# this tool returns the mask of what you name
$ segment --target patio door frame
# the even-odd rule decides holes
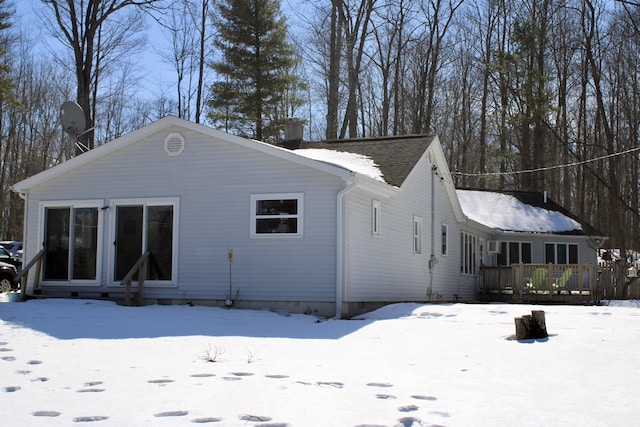
[[[78,237],[73,229],[69,229],[66,237],[72,241],[67,243],[67,279],[48,279],[46,276],[46,263],[42,268],[42,284],[48,286],[66,286],[70,285],[81,286],[100,286],[102,278],[103,231],[104,229],[104,215],[103,208],[104,202],[101,198],[91,200],[46,201],[39,203],[40,218],[38,236],[43,248],[47,240],[48,226],[47,222],[49,209],[68,209],[70,214],[69,225],[72,227],[77,226],[71,218],[75,209],[94,209],[97,213],[97,218],[95,240],[95,274],[94,278],[73,279],[73,261],[72,256],[75,250],[79,250],[76,241]]]
[[[111,199],[109,212],[110,210],[109,255],[110,260],[107,274],[110,286],[120,286],[120,281],[115,281],[117,256],[116,251],[116,242],[118,229],[117,222],[118,207],[142,207],[142,211],[141,252],[139,256],[147,250],[147,208],[155,206],[171,206],[173,211],[172,233],[171,274],[170,280],[155,280],[151,277],[147,276],[145,280],[145,287],[176,287],[178,274],[178,246],[179,238],[178,234],[179,214],[179,200],[176,196],[171,198],[147,198],[125,199]]]

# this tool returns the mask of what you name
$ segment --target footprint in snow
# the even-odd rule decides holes
[[[416,411],[420,408],[418,406],[414,405],[406,405],[408,406],[403,406],[398,408],[399,411],[402,412],[411,412]]]
[[[205,417],[203,418],[197,418],[192,420],[191,422],[194,423],[198,424],[213,423],[217,423],[222,421],[222,418],[212,417]]]
[[[413,423],[417,423],[420,426],[424,425],[423,424],[422,420],[412,417],[406,417],[398,420],[400,424],[398,424],[398,426],[405,427],[412,427],[416,424]]]
[[[230,374],[239,377],[253,376],[254,375],[253,373],[243,372],[233,372]]]
[[[200,374],[192,374],[191,377],[198,378],[202,378],[211,377],[215,376],[215,374],[207,373],[202,373]]]
[[[76,391],[79,393],[95,393],[104,392],[105,390],[106,389],[96,388],[87,388],[85,389],[80,389]]]
[[[154,414],[155,417],[179,417],[188,415],[188,411],[166,411],[168,412],[163,412]]]
[[[433,401],[437,400],[437,398],[432,396],[414,395],[410,396],[414,399],[420,400]]]
[[[37,360],[31,360],[26,363],[30,365],[36,365],[41,364],[44,362]]]
[[[393,385],[388,383],[381,383],[374,382],[370,383],[367,383],[367,386],[374,387],[379,387],[384,388],[393,387]]]
[[[264,376],[272,379],[282,379],[289,378],[289,376],[288,375],[276,374],[268,374]]]
[[[9,348],[4,347],[0,347],[0,352],[10,352],[14,350]]]
[[[376,397],[378,399],[385,400],[396,399],[396,396],[385,394],[377,394]]]
[[[56,411],[35,411],[37,412],[33,412],[32,415],[38,417],[57,417],[61,415],[61,413]]]
[[[243,415],[238,418],[242,421],[255,422],[268,422],[272,420],[272,418],[267,416],[251,415]]]
[[[4,387],[3,390],[10,393],[15,392],[21,389],[19,386],[7,386],[9,387]]]
[[[328,386],[336,388],[343,388],[344,386],[344,384],[340,382],[317,382],[317,385],[322,386]]]
[[[171,383],[175,381],[171,379],[156,379],[154,380],[149,380],[148,383],[155,384],[162,386],[166,385],[167,383]]]
[[[72,421],[76,423],[93,422],[106,420],[109,418],[106,416],[83,416],[81,417],[74,417]]]
[[[11,356],[7,356],[0,358],[5,361],[15,361],[16,359],[15,357]]]

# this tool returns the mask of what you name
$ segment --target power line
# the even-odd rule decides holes
[[[453,173],[454,175],[472,177],[491,176],[518,175],[546,171],[577,166],[602,160],[628,154],[633,152],[640,151],[640,147],[635,148],[630,149],[617,153],[609,154],[591,159],[565,164],[519,171],[501,172],[472,173],[456,172]]]

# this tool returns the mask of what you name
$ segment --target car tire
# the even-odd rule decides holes
[[[4,276],[0,276],[0,293],[8,292],[12,290],[13,288],[13,281],[11,277],[7,275],[2,275]]]

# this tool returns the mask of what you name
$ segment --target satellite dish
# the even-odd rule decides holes
[[[83,133],[86,127],[86,123],[84,113],[81,107],[76,103],[72,101],[67,101],[62,104],[60,111],[60,121],[65,132],[74,137]]]
[[[78,104],[72,101],[65,101],[60,108],[60,122],[65,132],[69,135],[68,138],[67,157],[68,159],[74,156],[75,150],[76,137],[82,134],[85,130],[86,126],[86,122],[83,110]]]

